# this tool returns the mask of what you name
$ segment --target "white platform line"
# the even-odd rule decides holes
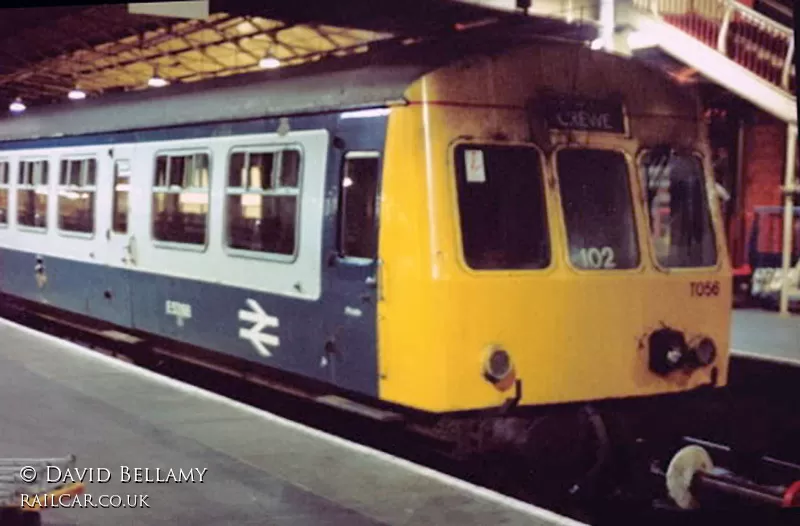
[[[433,479],[466,492],[558,526],[590,526],[584,523],[539,507],[526,503],[434,470],[365,446],[304,425],[203,389],[134,365],[46,333],[0,318],[0,324],[40,338],[62,347],[69,352],[101,362],[111,367],[167,385],[181,391],[221,403],[271,422],[299,431],[318,439],[327,441],[363,454],[369,455],[391,464]]]
[[[760,353],[732,348],[730,351],[732,355],[736,355],[757,360],[766,361],[798,367],[800,367],[800,358],[795,359],[777,356],[764,353]]]

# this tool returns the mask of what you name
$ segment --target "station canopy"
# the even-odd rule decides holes
[[[206,0],[200,1],[132,4],[122,3],[48,7],[45,2],[35,2],[42,7],[0,9],[0,112],[18,97],[29,107],[66,102],[69,92],[78,89],[90,98],[113,92],[147,89],[152,78],[163,79],[171,83],[185,83],[255,71],[267,67],[289,67],[300,64],[373,51],[385,45],[418,40],[460,27],[467,27],[490,20],[514,17],[507,11],[499,11],[485,6],[517,4],[517,0],[289,0]],[[709,83],[695,71],[655,49],[637,52],[638,59],[659,69],[681,83]],[[534,32],[575,40],[586,36],[586,27],[570,27],[552,18],[564,2],[532,2],[534,11],[547,11],[549,3],[556,6],[549,19],[532,22]],[[151,6],[164,4],[201,5],[201,16],[158,16],[159,9]],[[791,0],[769,0],[768,4],[783,5]]]
[[[142,4],[112,4],[4,9],[0,10],[0,106],[20,98],[28,107],[65,102],[71,91],[82,91],[89,99],[105,93],[145,89],[162,78],[172,84],[193,82],[267,68],[288,67],[302,63],[367,52],[385,43],[417,39],[456,27],[479,23],[483,20],[512,15],[473,5],[443,0],[404,0],[400,3],[369,0],[308,0],[280,1],[213,0],[186,4],[201,4],[201,16],[178,17],[155,14],[148,3],[142,15]]]

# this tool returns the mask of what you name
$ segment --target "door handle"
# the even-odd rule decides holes
[[[376,262],[376,270],[378,278],[377,297],[378,301],[385,301],[386,277],[386,271],[385,267],[384,260],[379,258]]]
[[[128,255],[128,258],[131,264],[134,265],[136,264],[136,256],[135,237],[133,234],[129,239],[128,243],[125,248]]]
[[[339,258],[339,254],[335,251],[330,251],[326,259],[326,263],[328,267],[334,267],[336,264]]]
[[[365,284],[368,288],[377,289],[376,297],[378,301],[384,301],[385,273],[384,263],[382,259],[377,259],[375,266],[375,274],[366,278],[365,280]]]

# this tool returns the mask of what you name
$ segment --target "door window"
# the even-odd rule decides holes
[[[114,184],[112,210],[112,229],[115,233],[122,234],[126,234],[128,229],[128,210],[129,204],[130,178],[131,172],[129,160],[116,160],[114,168]]]
[[[351,152],[346,155],[341,173],[339,213],[339,254],[345,257],[372,259],[377,258],[377,194],[379,171],[379,155],[375,152]]]

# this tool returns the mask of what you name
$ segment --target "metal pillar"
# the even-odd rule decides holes
[[[780,297],[780,316],[788,316],[788,296],[790,283],[789,278],[789,271],[791,262],[793,222],[794,193],[800,190],[797,186],[795,180],[795,171],[797,139],[797,124],[788,124],[787,128],[786,161],[784,189],[783,245],[782,250],[782,275],[783,279]]]
[[[736,151],[736,178],[734,195],[735,199],[733,209],[737,217],[738,235],[737,254],[741,255],[741,259],[737,260],[738,265],[746,265],[749,261],[749,257],[747,233],[747,216],[746,212],[748,203],[745,190],[745,169],[744,165],[745,159],[745,121],[743,116],[739,113],[738,120],[738,125]]]
[[[600,3],[599,15],[601,30],[602,47],[608,52],[613,52],[615,49],[614,40],[616,15],[615,14],[615,0],[601,0]]]

